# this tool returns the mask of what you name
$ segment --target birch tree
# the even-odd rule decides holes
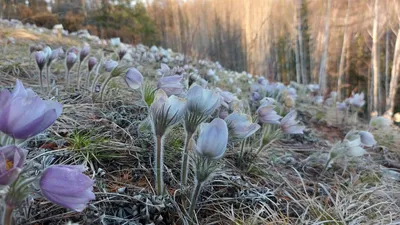
[[[378,31],[379,27],[379,3],[378,5],[379,0],[375,0],[374,7],[373,31],[372,36],[373,41],[372,46],[372,75],[373,73],[371,87],[373,90],[373,96],[369,96],[373,98],[372,107],[372,113],[377,114],[379,106],[378,107],[379,95],[380,76],[379,63],[379,35]]]
[[[327,82],[327,72],[328,52],[329,42],[330,22],[331,4],[331,0],[327,0],[326,18],[324,32],[324,46],[322,55],[321,60],[319,75],[320,94],[323,95],[325,94]]]
[[[343,41],[340,59],[339,65],[339,69],[337,85],[337,100],[339,101],[341,100],[342,92],[342,81],[344,73],[345,65],[345,61],[346,51],[348,47],[349,40],[348,29],[348,21],[350,6],[351,0],[348,0],[348,4],[347,6],[345,19],[344,24],[345,28],[344,29]]]
[[[400,26],[399,24],[394,52],[392,69],[391,73],[391,77],[388,96],[387,95],[386,102],[386,113],[390,116],[394,115],[393,114],[395,103],[398,81],[399,72],[400,56]],[[400,20],[400,15],[399,17],[399,22]]]

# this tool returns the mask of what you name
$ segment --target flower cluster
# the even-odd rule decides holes
[[[34,177],[27,177],[23,176],[24,164],[29,151],[22,148],[15,143],[23,142],[43,132],[55,122],[62,112],[62,105],[56,101],[48,100],[44,100],[36,94],[33,90],[25,88],[21,82],[17,79],[15,89],[11,92],[5,89],[0,91],[0,129],[2,142],[0,144],[0,189],[6,190],[5,204],[2,203],[2,207],[6,207],[11,213],[13,209],[19,206],[28,193],[28,185],[38,178]],[[95,199],[95,197],[92,191],[94,181],[82,173],[85,169],[81,166],[76,166],[54,165],[44,170],[40,177],[40,186],[42,195],[52,202],[61,206],[77,211],[82,211],[86,206],[89,201]],[[13,214],[6,214],[4,218],[0,218],[2,225],[3,221],[12,221],[9,217]]]

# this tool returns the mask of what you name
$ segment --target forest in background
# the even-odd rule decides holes
[[[224,67],[238,71],[245,71],[257,75],[263,75],[270,80],[288,83],[292,81],[305,84],[318,83],[321,88],[320,94],[326,96],[332,91],[338,91],[339,101],[353,92],[365,92],[367,99],[366,114],[392,114],[399,111],[399,94],[400,34],[400,1],[394,0],[217,0],[157,0],[136,2],[122,1],[95,0],[91,1],[80,0],[68,1],[58,0],[45,2],[40,0],[29,1],[29,6],[25,1],[13,0],[2,0],[2,18],[14,18],[52,28],[53,24],[61,23],[70,31],[88,29],[91,33],[104,38],[120,36],[124,42],[135,44],[160,45],[196,58],[208,58],[220,62]]]

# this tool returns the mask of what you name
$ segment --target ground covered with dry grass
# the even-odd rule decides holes
[[[366,127],[367,121],[343,122],[344,113],[298,100],[297,107],[299,118],[307,127],[303,135],[288,135],[272,144],[257,157],[249,154],[239,168],[237,159],[240,143],[229,142],[227,152],[215,177],[204,187],[196,208],[196,216],[200,224],[395,224],[400,224],[400,133],[398,128],[394,127],[374,132],[378,145],[367,149],[368,155],[346,162],[338,161],[328,170],[324,170],[324,157],[335,142],[343,138],[347,132],[353,129]],[[89,167],[88,174],[96,180],[95,189],[96,198],[83,213],[72,212],[50,203],[40,196],[32,195],[16,214],[17,224],[64,224],[70,221],[81,224],[187,224],[185,209],[183,203],[189,190],[182,190],[179,183],[180,162],[185,133],[181,125],[176,127],[166,137],[164,178],[168,192],[166,197],[157,196],[154,189],[153,162],[154,141],[151,130],[140,127],[147,116],[147,110],[139,94],[126,88],[123,79],[113,79],[104,102],[93,101],[92,96],[84,93],[71,94],[62,92],[64,81],[64,63],[58,62],[51,68],[60,90],[55,98],[63,104],[63,114],[47,132],[30,141],[28,146],[30,163],[33,172],[51,164],[83,164]],[[12,88],[16,79],[20,79],[25,85],[39,92],[37,69],[33,59],[28,52],[29,45],[43,42],[52,47],[69,47],[82,45],[82,40],[74,38],[56,38],[49,34],[38,34],[23,29],[4,28],[0,32],[3,45],[7,37],[15,37],[15,43],[3,48],[0,57],[0,87]],[[156,71],[160,66],[159,62],[138,61],[129,56],[124,63],[138,68],[148,82],[156,82]],[[245,148],[256,148],[260,135],[252,136]],[[206,68],[193,60],[192,64],[201,72]],[[92,54],[98,54],[102,47],[92,45]],[[228,88],[228,84],[221,83],[221,88]],[[227,74],[221,73],[222,79]],[[45,98],[47,93],[40,93]]]

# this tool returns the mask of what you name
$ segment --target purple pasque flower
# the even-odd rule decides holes
[[[116,47],[120,46],[121,42],[120,38],[118,37],[114,37],[116,38],[111,38],[110,41],[111,45],[115,47]]]
[[[250,97],[251,101],[256,102],[260,100],[261,99],[261,95],[257,92],[252,92],[254,93],[251,93]]]
[[[40,179],[40,188],[43,195],[47,199],[53,203],[72,210],[79,212],[83,211],[86,207],[89,201],[95,199],[95,196],[93,192],[93,187],[94,181],[84,174],[83,173],[85,170],[84,166],[64,165],[56,165],[48,168],[44,171]]]
[[[90,51],[90,47],[89,45],[85,45],[81,50],[79,56],[80,54],[80,62],[81,62],[89,55]]]
[[[186,105],[187,101],[174,95],[168,96],[162,89],[158,89],[155,94],[154,100],[150,107],[150,115],[154,126],[153,127],[156,134],[157,135],[163,136],[168,128],[178,123],[183,117],[186,110]]]
[[[53,50],[52,49],[50,57],[48,59],[47,64],[48,66],[54,61],[61,57],[64,53],[64,50],[62,48],[58,48]]]
[[[68,49],[66,53],[67,55],[72,52],[73,53],[77,55],[78,55],[80,51],[79,50],[77,47],[72,47]]]
[[[19,174],[22,169],[27,154],[27,150],[22,149],[14,145],[8,145],[10,146],[5,146],[0,148],[0,185],[9,185],[13,183],[17,178]]]
[[[49,100],[43,100],[30,89],[25,89],[22,83],[17,79],[16,85],[12,93],[3,90],[0,94],[0,102],[5,104],[0,109],[0,131],[16,139],[26,139],[34,136],[45,130],[54,123],[57,118],[62,114],[62,105],[57,102]]]
[[[337,109],[342,110],[342,111],[346,110],[348,106],[347,105],[345,101],[343,102],[337,102],[336,105]]]
[[[275,106],[274,105],[264,104],[260,106],[257,111],[258,117],[258,118],[262,123],[273,124],[280,124],[279,120],[282,118],[282,117],[278,115],[276,111],[274,110]]]
[[[129,68],[127,72],[126,73],[125,77],[125,81],[130,88],[133,89],[137,89],[141,87],[143,80],[143,76],[137,69],[133,68]]]
[[[224,91],[219,88],[216,88],[217,92],[219,95],[221,99],[221,103],[225,108],[229,108],[229,104],[237,97],[234,94],[228,91]]]
[[[68,71],[70,71],[75,64],[77,60],[77,56],[74,52],[70,51],[71,52],[67,53],[66,62],[66,66]]]
[[[182,93],[183,91],[184,86],[182,83],[183,75],[173,75],[171,76],[163,77],[159,79],[157,86],[158,88],[163,90],[168,96],[173,95],[178,95]]]
[[[186,95],[187,101],[188,101],[187,106],[188,111],[192,113],[196,113],[203,116],[207,116],[212,114],[215,110],[217,108],[220,106],[220,99],[218,94],[212,90],[206,89],[198,85],[195,84],[191,86]]]
[[[215,118],[209,123],[202,123],[200,126],[200,131],[199,135],[195,149],[197,153],[205,157],[216,160],[222,158],[226,150],[228,139],[228,129],[227,125],[225,121],[219,118]]]
[[[234,112],[228,116],[224,119],[226,122],[230,131],[230,133],[234,138],[243,139],[247,138],[255,133],[260,127],[260,125],[255,123],[252,123],[248,115]]]
[[[350,105],[352,105],[358,107],[362,107],[365,103],[364,97],[364,93],[363,92],[359,94],[357,93],[353,95],[353,96],[348,99]]]
[[[369,133],[371,132],[363,131],[361,131],[357,134],[359,134],[360,138],[362,144],[368,147],[372,147],[373,146],[377,143],[375,139],[374,138],[373,134]]]
[[[93,57],[90,57],[88,61],[88,68],[89,72],[91,72],[96,64],[97,64],[97,58]]]
[[[168,73],[171,69],[170,68],[167,64],[163,63],[160,64],[161,69],[160,69],[157,71],[161,74],[159,75],[164,75]]]
[[[52,49],[48,46],[44,47],[42,51],[43,51],[45,56],[46,62],[48,61],[52,53]]]
[[[118,66],[118,62],[117,62],[113,60],[108,60],[104,62],[104,67],[106,72],[111,72]]]
[[[44,67],[46,64],[46,57],[44,52],[42,51],[37,51],[39,52],[35,52],[35,60],[40,71],[42,71]]]
[[[299,121],[296,121],[297,112],[295,110],[291,110],[280,122],[280,126],[282,131],[287,134],[303,134],[303,129],[304,131],[305,127],[306,126],[298,125]]]

